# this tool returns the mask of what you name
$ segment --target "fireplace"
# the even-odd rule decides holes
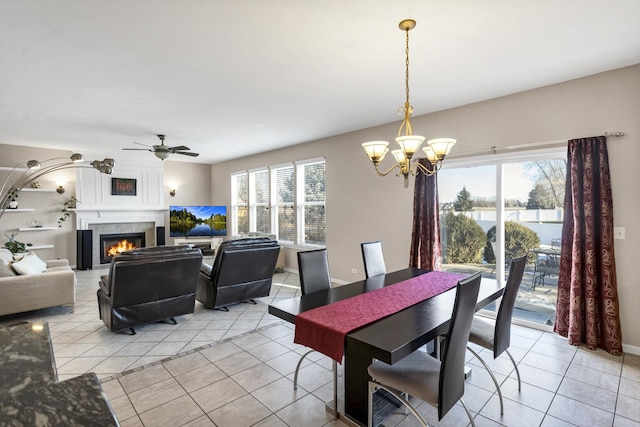
[[[125,251],[137,248],[145,247],[145,235],[144,231],[139,233],[125,233],[105,234],[101,234],[99,239],[100,257],[100,264],[110,263],[113,256]]]

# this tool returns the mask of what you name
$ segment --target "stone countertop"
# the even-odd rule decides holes
[[[9,426],[119,426],[118,422],[95,373],[89,373],[58,383],[48,324],[40,323],[22,322],[8,327],[0,327],[0,427]]]
[[[8,327],[0,327],[0,396],[22,392],[27,389],[57,382],[57,376],[51,343],[48,323],[36,323],[22,322]]]
[[[119,426],[118,422],[95,373],[88,373],[62,382],[54,383],[40,387],[34,387],[17,394],[3,396],[0,400],[0,426],[34,426],[38,425],[47,426],[98,426],[102,427]]]

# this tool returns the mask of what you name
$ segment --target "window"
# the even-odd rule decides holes
[[[298,233],[298,242],[302,244],[320,245],[324,245],[326,241],[325,232],[325,162],[324,160],[307,163],[299,163],[297,166],[297,179]]]
[[[280,242],[294,244],[324,246],[326,241],[326,220],[325,205],[326,201],[325,180],[325,159],[314,159],[290,164],[272,166],[267,168],[235,173],[231,175],[232,197],[232,212],[234,223],[232,230],[237,234],[253,231],[275,234]]]
[[[249,202],[250,212],[249,217],[250,221],[249,226],[249,230],[266,233],[270,233],[269,196],[269,173],[268,169],[249,172]]]
[[[231,191],[232,195],[231,200],[232,206],[231,210],[232,218],[232,234],[238,235],[236,234],[246,233],[249,231],[248,212],[248,174],[245,172],[241,173],[232,174],[231,181]]]
[[[290,166],[281,167],[272,169],[272,174],[275,185],[275,191],[273,197],[273,211],[275,227],[274,232],[280,241],[295,243],[295,237],[294,192],[294,168],[291,164]]]
[[[469,273],[481,271],[484,277],[506,278],[511,258],[527,255],[527,264],[517,298],[513,318],[532,323],[549,326],[554,324],[558,273],[557,256],[562,227],[566,153],[552,150],[539,150],[514,156],[488,160],[448,162],[447,167],[438,173],[438,177],[443,257],[442,270]]]

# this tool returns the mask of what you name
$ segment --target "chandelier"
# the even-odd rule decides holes
[[[361,144],[373,164],[378,175],[385,176],[398,167],[397,176],[404,175],[404,188],[408,187],[409,175],[416,175],[421,172],[429,176],[434,174],[442,167],[442,162],[455,143],[456,139],[446,138],[439,138],[428,140],[427,145],[423,150],[430,164],[426,167],[418,162],[412,163],[415,154],[419,149],[425,137],[413,134],[410,118],[413,112],[413,108],[409,101],[409,31],[417,25],[415,20],[408,19],[399,22],[399,28],[406,32],[406,45],[405,78],[406,100],[404,106],[398,109],[398,113],[405,116],[400,126],[396,140],[400,148],[391,151],[396,160],[395,164],[385,171],[380,171],[378,167],[389,150],[387,141],[372,141]]]
[[[90,163],[84,161],[82,154],[74,153],[69,158],[63,157],[52,158],[41,162],[37,160],[30,160],[24,163],[21,163],[12,168],[3,182],[0,188],[0,219],[10,203],[20,190],[29,185],[41,177],[52,172],[72,168],[92,168],[106,175],[110,175],[115,165],[115,160],[110,158],[106,158],[102,160],[95,160]]]

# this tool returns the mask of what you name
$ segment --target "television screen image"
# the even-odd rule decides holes
[[[227,232],[226,221],[226,206],[170,206],[170,237],[181,237],[185,238],[192,237],[213,237],[226,236]]]

